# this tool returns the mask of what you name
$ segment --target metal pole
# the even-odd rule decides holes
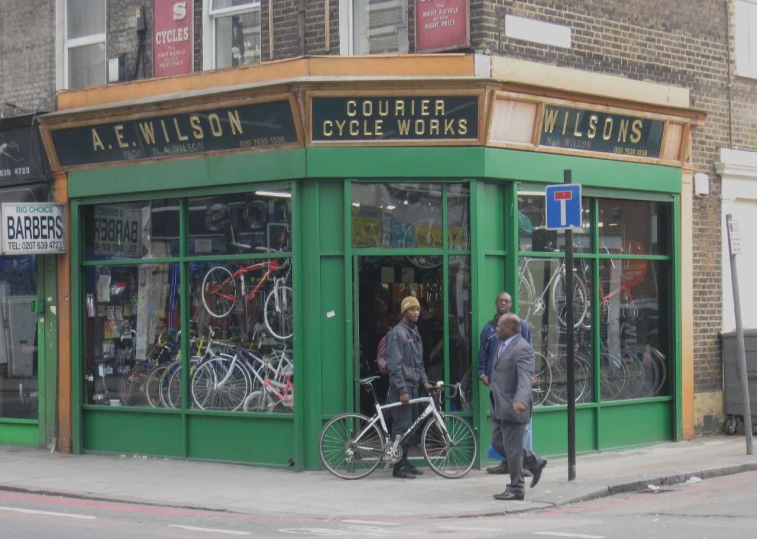
[[[737,362],[739,377],[741,382],[744,416],[744,426],[746,441],[747,454],[752,456],[753,452],[752,426],[748,380],[742,322],[737,268],[736,263],[736,255],[731,247],[731,228],[732,214],[726,214],[726,221],[729,244],[731,274],[736,328]]]
[[[574,360],[574,318],[573,291],[573,231],[571,227],[565,230],[565,256],[566,332],[567,370],[568,450],[568,481],[574,480],[576,475],[575,410],[575,383]],[[564,170],[564,184],[572,184],[572,170]]]

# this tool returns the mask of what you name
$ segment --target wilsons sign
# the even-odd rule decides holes
[[[540,138],[540,145],[568,149],[598,152],[637,157],[659,158],[664,128],[664,121],[640,117],[627,116],[618,114],[550,105],[546,105]]]
[[[289,100],[277,101],[149,118],[55,130],[51,134],[61,167],[135,160],[227,150],[271,147],[297,142],[297,134]]]
[[[313,97],[312,102],[312,142],[386,141],[457,141],[478,139],[478,96],[409,96],[405,97]]]

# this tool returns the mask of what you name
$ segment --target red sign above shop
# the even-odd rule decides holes
[[[469,47],[470,43],[469,22],[469,0],[416,0],[416,52],[434,52],[446,50],[451,50]]]
[[[154,31],[153,35],[154,51],[154,76],[159,77],[189,73],[193,71],[193,0],[154,0]]]

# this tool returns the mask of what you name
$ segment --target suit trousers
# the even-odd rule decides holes
[[[527,424],[508,421],[503,421],[492,418],[492,446],[501,454],[506,457],[510,475],[510,481],[505,490],[516,494],[523,495],[525,491],[525,481],[522,472],[524,468],[533,471],[538,467],[540,460],[531,450],[524,448],[524,438]]]

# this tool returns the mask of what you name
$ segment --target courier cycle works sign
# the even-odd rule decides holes
[[[64,212],[64,204],[48,203],[3,203],[1,216],[2,228],[2,253],[8,255],[35,254],[53,254],[66,252],[66,232]]]
[[[270,148],[298,141],[294,120],[289,100],[276,101],[133,120],[52,130],[51,135],[61,167],[129,161],[168,156],[172,156],[238,149]]]
[[[479,127],[478,114],[478,95],[465,96],[336,97],[312,97],[312,142],[387,141],[456,141],[477,140]]]

